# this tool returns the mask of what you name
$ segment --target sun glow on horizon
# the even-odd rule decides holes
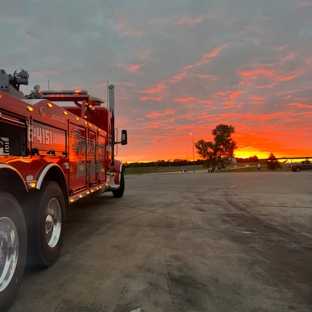
[[[184,152],[173,154],[171,154],[168,158],[167,154],[159,152],[159,154],[154,154],[150,159],[144,158],[141,156],[137,156],[128,157],[126,156],[122,157],[117,158],[125,163],[129,164],[134,163],[150,163],[154,162],[155,163],[161,160],[168,162],[172,162],[176,159],[183,160],[187,160],[192,163],[193,159],[192,150],[189,150],[188,153]],[[293,157],[303,157],[303,159],[312,155],[304,155],[304,153],[295,154],[283,153],[268,150],[266,151],[262,151],[254,148],[241,149],[235,150],[234,154],[234,158],[242,158],[247,159],[251,157],[256,156],[260,159],[267,159],[272,151],[276,158],[286,157],[284,159],[290,159]],[[202,159],[196,152],[195,148],[194,155],[194,161]]]

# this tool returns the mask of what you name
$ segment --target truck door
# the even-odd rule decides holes
[[[104,182],[106,179],[106,165],[105,161],[106,161],[105,155],[106,151],[106,146],[105,137],[99,134],[97,138],[96,153],[96,165],[98,177],[98,179],[100,182]]]
[[[84,127],[80,126],[70,123],[69,126],[69,166],[70,170],[69,177],[69,189],[72,194],[76,193],[82,190],[87,188],[88,181],[87,180],[88,176],[87,175],[87,131]]]

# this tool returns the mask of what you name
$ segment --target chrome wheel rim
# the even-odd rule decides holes
[[[17,229],[14,223],[11,219],[5,217],[0,219],[0,292],[6,289],[10,283],[13,277],[16,270],[18,260],[19,252],[19,242]]]
[[[46,240],[48,244],[48,246],[52,248],[56,246],[59,241],[61,235],[62,225],[62,216],[61,209],[59,201],[55,198],[52,198],[49,202],[46,208],[45,228],[45,232]]]

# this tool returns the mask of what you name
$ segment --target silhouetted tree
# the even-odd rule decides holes
[[[216,128],[212,130],[212,134],[214,139],[215,140],[206,142],[202,139],[196,142],[195,145],[198,154],[202,156],[205,161],[205,165],[212,168],[212,171],[214,171],[216,167],[220,166],[225,169],[225,164],[230,162],[234,155],[234,149],[237,148],[236,143],[231,136],[235,132],[235,128],[230,125],[219,124]]]
[[[268,159],[267,160],[267,168],[273,171],[278,168],[279,169],[283,168],[282,167],[281,165],[272,152],[271,152]]]

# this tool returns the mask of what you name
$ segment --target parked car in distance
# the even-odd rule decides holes
[[[290,169],[294,172],[300,172],[302,170],[312,170],[312,163],[310,161],[306,160],[307,161],[304,161],[296,163],[292,163],[289,165]]]

